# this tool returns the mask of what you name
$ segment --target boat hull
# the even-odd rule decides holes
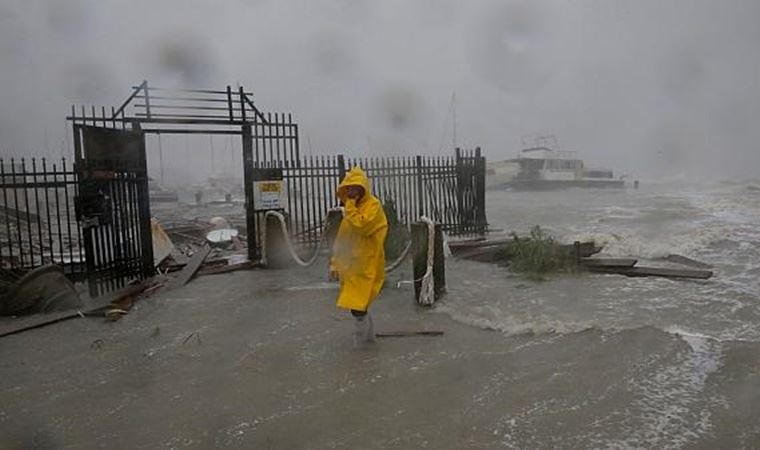
[[[585,179],[581,180],[515,180],[488,187],[492,190],[536,191],[548,191],[569,189],[576,188],[593,188],[616,189],[621,189],[625,187],[623,180],[607,179],[591,180],[593,179]]]

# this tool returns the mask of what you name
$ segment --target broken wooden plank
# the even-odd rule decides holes
[[[480,262],[486,262],[491,263],[503,261],[504,245],[494,245],[496,246],[481,247],[469,249],[460,253],[454,254],[455,257]]]
[[[630,277],[638,277],[655,276],[671,278],[679,278],[708,279],[713,275],[713,271],[703,270],[677,269],[667,268],[643,267],[604,267],[588,266],[589,270],[596,272],[626,275]]]
[[[171,283],[171,287],[180,287],[185,285],[196,273],[205,259],[211,251],[211,246],[205,245],[197,250],[195,254],[190,259],[183,269],[179,273],[178,277]]]
[[[445,333],[443,331],[431,330],[425,330],[421,331],[395,331],[379,332],[374,335],[379,338],[392,337],[400,337],[423,336],[441,336]]]
[[[507,239],[509,240],[487,241],[481,245],[464,246],[452,253],[455,257],[465,259],[481,262],[495,263],[498,262],[508,263],[509,246],[515,243],[514,239]],[[593,242],[580,242],[576,248],[576,244],[565,244],[559,245],[559,251],[571,255],[575,255],[577,251],[579,257],[583,258],[587,258],[601,251],[601,248],[596,246]]]
[[[198,276],[207,275],[226,273],[241,270],[247,270],[255,268],[262,267],[259,261],[246,261],[246,262],[216,267],[204,268],[200,269],[197,274]]]
[[[582,258],[580,261],[581,264],[588,267],[592,266],[597,267],[633,267],[638,261],[637,259],[629,258]]]
[[[78,311],[73,312],[67,311],[58,313],[46,314],[37,314],[30,316],[0,321],[0,337],[11,335],[63,321],[76,317],[79,317],[85,313]]]
[[[664,259],[670,262],[704,269],[712,269],[713,267],[712,265],[695,260],[681,255],[671,254],[664,258]]]

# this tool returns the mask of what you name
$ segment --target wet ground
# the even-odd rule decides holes
[[[334,308],[335,287],[324,282],[324,266],[308,270],[240,272],[196,278],[185,287],[144,299],[122,320],[109,324],[97,319],[78,319],[0,339],[0,449],[119,448],[374,449],[605,448],[759,448],[760,439],[760,347],[755,342],[724,343],[714,359],[713,341],[684,338],[646,326],[613,332],[594,328],[578,331],[511,334],[453,321],[450,315],[416,307],[409,284],[396,289],[395,282],[411,270],[407,267],[390,276],[386,288],[373,307],[378,331],[443,330],[443,337],[384,338],[374,347],[356,350],[351,343],[351,316]],[[465,279],[485,269],[477,263],[449,261],[450,296],[462,296]]]

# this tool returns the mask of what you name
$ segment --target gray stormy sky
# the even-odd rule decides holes
[[[481,146],[489,160],[515,156],[523,135],[538,132],[557,134],[564,149],[576,151],[591,164],[641,176],[697,175],[711,172],[720,176],[756,176],[760,163],[760,48],[760,1],[619,1],[365,0],[166,0],[162,1],[54,0],[0,0],[0,155],[7,156],[59,155],[68,148],[64,118],[71,103],[116,106],[130,93],[129,87],[147,78],[152,85],[218,88],[238,82],[254,92],[257,105],[264,110],[293,112],[302,129],[302,148],[318,153],[385,154],[450,153],[452,144],[451,95],[456,92],[457,143],[465,147]],[[205,163],[184,163],[182,171],[207,171]],[[169,155],[183,144],[175,138],[163,144]],[[207,147],[209,141],[195,141],[192,146]]]

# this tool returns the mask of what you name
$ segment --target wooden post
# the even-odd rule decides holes
[[[446,292],[445,263],[445,257],[443,247],[443,232],[440,224],[436,224],[435,226],[434,247],[435,245],[433,270],[434,282],[434,296],[436,301],[443,297]]]
[[[423,222],[412,223],[411,231],[413,262],[413,271],[415,299],[419,302],[421,287],[421,280],[427,271],[428,231],[428,225]],[[443,233],[440,225],[435,225],[433,273],[434,285],[434,296],[436,301],[442,297],[446,292],[445,269],[445,261],[443,251]]]

